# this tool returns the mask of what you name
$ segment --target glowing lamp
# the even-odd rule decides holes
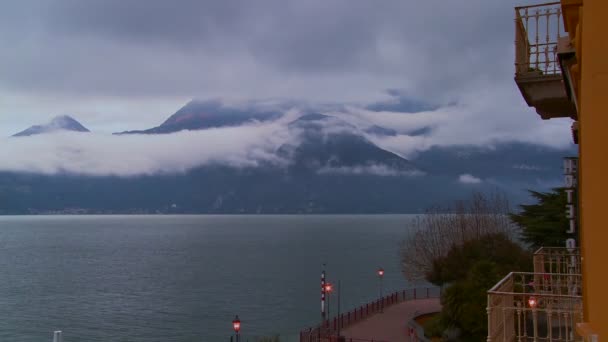
[[[235,318],[232,322],[234,330],[237,334],[239,333],[241,326],[241,322],[237,314]]]
[[[379,268],[377,272],[379,277],[383,277],[384,273],[384,269],[383,268]]]
[[[528,304],[530,308],[536,308],[536,307],[538,303],[536,298],[532,296],[528,298]]]

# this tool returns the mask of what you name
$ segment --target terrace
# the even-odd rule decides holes
[[[529,106],[534,107],[541,118],[546,119],[561,117],[569,117],[576,119],[576,107],[574,98],[565,84],[563,72],[572,61],[573,49],[570,45],[570,40],[562,24],[562,9],[559,2],[554,2],[515,8],[515,80],[524,98]]]

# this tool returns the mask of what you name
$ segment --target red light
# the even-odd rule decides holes
[[[528,302],[528,303],[531,308],[535,308],[537,305],[538,304],[536,298],[534,297],[529,297]]]
[[[333,288],[332,284],[328,283],[325,286],[325,291],[329,293],[330,292],[334,289]]]
[[[384,273],[384,269],[383,268],[379,268],[377,272],[378,272],[378,276],[381,277],[383,277]]]
[[[241,322],[238,316],[238,314],[233,321],[233,325],[234,331],[238,333],[240,330]]]

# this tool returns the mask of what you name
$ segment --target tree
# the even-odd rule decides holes
[[[532,260],[531,255],[507,235],[498,233],[488,235],[466,242],[459,246],[455,246],[443,257],[439,258],[433,263],[433,267],[426,279],[438,285],[449,283],[449,285],[441,297],[442,309],[440,316],[440,324],[443,329],[456,328],[461,332],[461,340],[470,341],[476,341],[485,340],[487,333],[487,322],[486,309],[487,291],[509,272],[514,271],[527,271],[532,269]]]
[[[446,255],[452,247],[459,246],[468,241],[480,238],[489,234],[502,233],[511,236],[514,227],[508,216],[510,210],[508,201],[505,195],[500,193],[486,194],[474,192],[468,200],[454,202],[448,208],[435,207],[431,208],[423,215],[417,217],[410,228],[413,232],[402,242],[401,251],[402,269],[405,276],[409,281],[425,279],[428,273],[432,270],[434,261]]]
[[[566,217],[565,209],[567,202],[565,188],[556,188],[549,192],[528,191],[537,200],[537,204],[525,205],[520,205],[521,213],[511,213],[509,216],[514,223],[521,228],[521,239],[533,248],[546,247],[560,247],[564,246],[565,240],[570,237],[566,232],[569,227],[569,223]]]

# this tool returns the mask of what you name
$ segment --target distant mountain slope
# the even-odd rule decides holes
[[[368,147],[348,149],[349,144],[331,143],[333,136],[326,145],[303,141],[293,163],[289,166],[266,164],[256,167],[237,168],[217,165],[202,166],[184,173],[121,177],[109,176],[99,177],[63,174],[51,175],[0,173],[0,214],[57,213],[264,213],[272,214],[301,213],[420,213],[432,205],[443,205],[457,199],[466,198],[473,191],[503,191],[514,206],[531,201],[525,189],[545,190],[562,184],[561,157],[571,155],[572,149],[560,150],[519,143],[500,144],[491,149],[466,146],[430,149],[410,161],[395,159],[404,164],[402,170],[424,170],[423,174],[375,172],[373,168],[359,172],[319,172],[332,156],[340,156],[339,170],[350,170],[349,165],[358,165],[371,157],[349,156],[359,151],[365,151]],[[387,162],[393,155],[376,153],[372,155],[376,163]],[[468,174],[478,178],[479,182],[462,182],[461,174]],[[322,146],[333,149],[333,154],[318,148]],[[303,160],[315,159],[314,168]],[[313,157],[317,152],[326,157]]]
[[[136,130],[120,132],[114,134],[163,134],[177,132],[184,130],[194,130],[241,125],[248,122],[274,120],[282,115],[278,112],[268,111],[244,110],[236,108],[223,106],[221,103],[213,101],[200,101],[192,100],[172,115],[159,126],[143,130]]]
[[[436,175],[448,175],[452,176],[469,173],[477,177],[488,179],[509,179],[515,181],[528,182],[532,181],[541,182],[552,180],[561,174],[562,161],[563,157],[577,155],[577,151],[574,145],[564,149],[560,149],[525,143],[511,142],[513,143],[501,143],[486,147],[462,145],[443,147],[434,147],[417,155],[413,160],[417,165]]]
[[[380,148],[364,137],[363,133],[354,126],[338,118],[317,113],[313,113],[302,116],[288,125],[288,129],[295,132],[296,140],[280,147],[277,153],[292,162],[292,170],[301,172],[305,170],[323,173],[383,173],[383,175],[395,175],[401,173],[418,171],[415,166],[405,159],[396,154]]]
[[[13,135],[15,137],[20,137],[62,131],[87,132],[91,132],[71,116],[64,115],[62,116],[58,116],[52,119],[49,123],[42,125],[35,125],[28,128],[20,132]]]
[[[469,196],[471,191],[501,191],[507,195],[513,206],[530,200],[526,189],[543,190],[562,185],[562,157],[576,155],[576,147],[558,149],[523,143],[500,143],[483,147],[462,145],[431,148],[407,159],[377,145],[367,137],[382,135],[393,136],[398,133],[389,128],[374,126],[362,128],[337,117],[310,112],[285,125],[289,139],[268,153],[275,153],[278,158],[261,161],[254,167],[238,167],[217,163],[208,163],[180,173],[171,174],[163,173],[124,177],[110,176],[93,176],[63,173],[48,175],[28,173],[0,172],[0,214],[57,213],[262,213],[274,214],[295,213],[420,213],[432,205],[440,205]],[[154,134],[240,125],[256,120],[261,121],[278,119],[282,114],[270,111],[242,110],[224,107],[217,103],[192,101],[156,128],[128,133]],[[23,136],[60,130],[89,131],[71,117],[61,117],[44,126],[35,126],[17,134]],[[411,134],[426,134],[432,128],[425,128]],[[149,140],[161,138],[150,135]]]

